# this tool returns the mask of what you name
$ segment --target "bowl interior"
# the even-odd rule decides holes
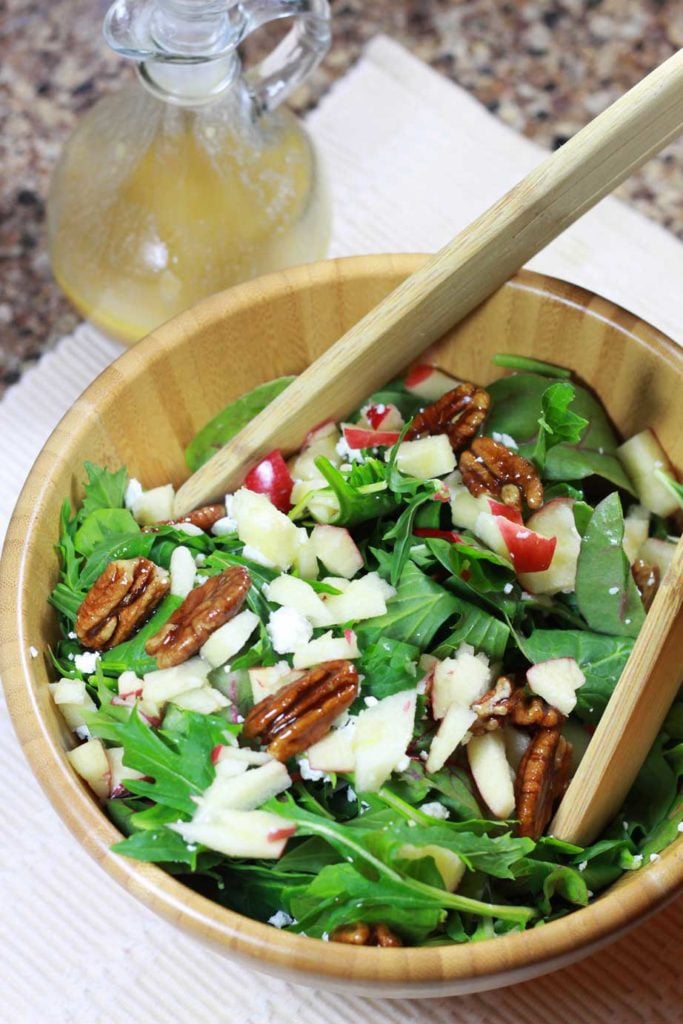
[[[107,848],[119,835],[67,765],[63,750],[72,742],[50,700],[46,684],[51,675],[46,657],[30,658],[31,646],[43,652],[56,634],[53,617],[46,600],[56,576],[55,543],[61,502],[78,496],[85,460],[126,467],[148,487],[171,481],[177,485],[187,476],[182,450],[195,432],[230,400],[264,380],[301,371],[420,263],[424,257],[384,256],[325,262],[267,277],[208,299],[163,327],[112,365],[82,396],[49,439],[26,484],[10,528],[3,557],[0,602],[2,672],[16,729],[34,770],[56,808],[86,848],[122,883],[149,905],[218,948],[255,966],[301,981],[390,995],[443,994],[495,987],[555,968],[592,950],[671,897],[683,879],[683,857],[680,840],[657,863],[626,878],[592,906],[537,930],[463,947],[384,951],[358,950],[284,934],[211,904],[156,868],[112,856]],[[424,356],[460,378],[485,383],[504,373],[490,363],[494,352],[513,352],[567,365],[594,389],[623,435],[651,426],[676,465],[683,465],[683,440],[678,413],[683,395],[683,354],[672,342],[624,311],[573,286],[524,271],[440,341]]]

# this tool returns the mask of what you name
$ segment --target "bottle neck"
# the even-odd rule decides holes
[[[140,80],[147,90],[159,99],[178,106],[196,107],[212,103],[232,89],[239,77],[242,65],[236,53],[232,53],[223,57],[208,61],[182,64],[153,60],[144,61],[138,64],[138,74]]]

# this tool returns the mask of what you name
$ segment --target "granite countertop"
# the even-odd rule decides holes
[[[293,108],[305,113],[358,57],[365,42],[379,32],[388,34],[443,74],[461,84],[507,124],[544,145],[557,148],[591,118],[683,44],[683,9],[679,0],[434,0],[332,0],[334,44],[324,63],[294,98]],[[0,8],[0,352],[0,394],[63,335],[71,331],[79,319],[51,278],[45,246],[45,202],[50,174],[64,142],[80,115],[103,94],[113,91],[133,73],[127,63],[108,51],[100,36],[100,25],[107,3],[100,0],[11,0]],[[679,140],[622,185],[617,194],[683,238],[683,140]],[[261,37],[248,40],[246,61],[256,59],[269,42]]]

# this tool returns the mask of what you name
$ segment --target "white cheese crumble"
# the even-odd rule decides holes
[[[643,859],[643,854],[638,854],[633,856],[632,860],[632,864],[633,868],[638,868],[642,865]]]
[[[683,821],[680,821],[677,826],[677,830],[679,833],[683,833]]]
[[[378,704],[378,699],[370,694],[369,696],[364,697],[364,702],[367,707],[371,707]]]
[[[97,662],[101,656],[96,652],[85,652],[75,655],[73,660],[76,669],[84,674],[88,674],[93,673],[96,669]]]
[[[361,449],[351,449],[348,444],[344,436],[342,435],[336,445],[336,453],[344,460],[350,462],[357,462],[362,465],[365,461]]]
[[[446,806],[437,801],[422,804],[418,809],[432,818],[446,820],[451,816]]]
[[[395,770],[399,772],[403,772],[407,770],[410,766],[410,758],[407,754],[400,758],[395,767]]]
[[[348,786],[347,791],[347,802],[353,802],[357,799],[357,795],[354,789],[350,786]]]
[[[608,594],[611,595],[615,595],[619,593],[619,587],[617,586],[613,586],[608,589]]]
[[[298,759],[299,770],[302,778],[309,781],[319,781],[321,780],[330,781],[330,775],[324,771],[311,768],[310,764],[307,757],[302,757]]]
[[[504,594],[509,594],[514,590],[513,585],[510,581],[504,585],[503,590]]]
[[[651,853],[649,856],[649,863],[653,863],[660,860],[660,854],[656,853]]]
[[[268,624],[266,628],[274,649],[279,654],[292,653],[298,648],[308,643],[313,634],[313,628],[310,622],[298,611],[288,606],[283,606],[271,613]]]
[[[124,496],[124,502],[127,509],[132,509],[133,505],[143,494],[143,488],[140,482],[136,478],[131,478],[128,482]]]
[[[494,431],[491,436],[494,440],[512,450],[518,450],[518,443],[507,433],[500,433]]]
[[[216,536],[221,536],[231,534],[237,532],[237,523],[231,516],[226,516],[217,520],[211,527],[211,533]]]
[[[295,919],[293,917],[283,910],[279,910],[268,919],[268,923],[279,929],[294,923]]]
[[[584,860],[578,864],[578,871],[581,872],[585,871],[587,866],[587,860]]]

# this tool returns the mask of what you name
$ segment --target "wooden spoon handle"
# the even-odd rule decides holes
[[[683,49],[629,91],[547,159],[388,296],[297,378],[284,392],[182,486],[176,495],[175,516],[181,516],[240,484],[250,466],[276,447],[288,453],[298,448],[312,424],[344,416],[498,288],[527,261],[683,129]]]
[[[549,830],[555,837],[583,846],[591,843],[619,809],[650,749],[680,686],[683,667],[683,538],[678,542],[673,559],[647,615],[625,669],[611,697],[576,773],[569,786]]]

